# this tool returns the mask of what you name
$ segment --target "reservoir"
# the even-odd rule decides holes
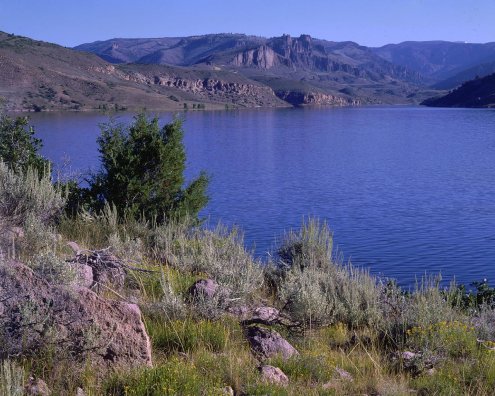
[[[273,253],[284,232],[299,227],[304,218],[314,216],[329,223],[339,254],[356,265],[369,268],[372,273],[388,278],[396,278],[401,285],[411,285],[424,274],[441,274],[445,281],[453,279],[465,284],[486,278],[493,287],[495,283],[495,111],[476,109],[437,109],[418,107],[358,107],[354,108],[320,108],[226,111],[191,111],[183,113],[187,156],[187,175],[190,179],[204,169],[212,176],[209,190],[210,202],[202,213],[213,224],[237,225],[244,231],[246,246],[263,260]],[[57,164],[65,166],[63,172],[83,173],[98,167],[97,135],[99,123],[108,121],[108,116],[96,113],[38,113],[30,115],[37,134],[44,142],[43,154]],[[122,113],[115,116],[118,121],[130,122],[132,115]],[[174,114],[164,113],[159,115],[163,123],[170,121]]]

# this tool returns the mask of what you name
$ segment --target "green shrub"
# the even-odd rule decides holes
[[[198,228],[191,228],[179,223],[171,223],[155,229],[154,248],[156,256],[169,263],[184,273],[202,273],[214,279],[221,285],[229,289],[232,294],[231,298],[244,297],[251,295],[262,287],[264,279],[263,269],[260,263],[254,260],[251,254],[245,249],[242,234],[236,229],[230,230],[220,224],[213,230]]]
[[[45,224],[38,218],[32,214],[29,214],[23,224],[24,234],[23,238],[19,238],[16,240],[17,252],[17,257],[29,261],[35,256],[48,252],[54,252],[58,245],[55,226]]]
[[[247,346],[239,345],[235,345],[232,347],[220,354],[202,350],[196,352],[192,357],[198,370],[203,373],[206,382],[211,383],[219,383],[225,386],[231,386],[236,394],[246,394],[246,388],[248,385],[259,381],[260,377],[257,368],[258,363]]]
[[[75,276],[75,272],[71,268],[66,261],[61,259],[52,252],[48,251],[37,255],[27,262],[29,266],[33,269],[35,273],[49,282],[59,284],[67,284],[74,280]]]
[[[495,308],[495,289],[489,285],[486,279],[471,283],[475,290],[467,290],[464,285],[454,285],[449,292],[450,292],[451,296],[457,305],[465,310],[476,310],[483,306]]]
[[[334,374],[334,370],[335,366],[329,365],[325,355],[323,354],[302,354],[286,360],[279,358],[270,360],[270,364],[281,369],[288,377],[292,381],[298,381],[310,385],[316,383],[320,383],[322,384],[331,380]]]
[[[483,340],[495,340],[495,309],[489,306],[482,305],[478,310],[471,318],[471,323],[474,327],[479,338]]]
[[[495,384],[495,359],[492,354],[491,355],[480,356],[475,360],[462,360],[458,361],[454,360],[448,361],[431,375],[423,375],[413,380],[411,385],[418,390],[418,394],[431,395],[437,394],[444,395],[483,395],[488,396],[493,395],[493,391]]]
[[[417,326],[407,330],[408,339],[407,344],[414,350],[427,351],[436,355],[450,356],[454,358],[461,357],[467,357],[476,354],[478,347],[474,328],[464,323],[456,321],[449,322],[445,321],[441,321],[426,327]]]
[[[287,267],[294,267],[298,266],[302,269],[308,266],[315,268],[327,266],[329,262],[332,262],[333,248],[333,236],[326,223],[320,224],[319,220],[311,218],[307,221],[304,221],[299,232],[289,231],[285,236],[282,243],[277,252],[281,265]]]
[[[30,214],[43,224],[49,224],[59,217],[64,207],[65,200],[61,192],[56,189],[52,184],[49,175],[40,177],[37,171],[30,168],[24,173],[18,173],[9,168],[4,162],[0,162],[0,217],[11,225],[22,226]]]
[[[21,172],[25,172],[30,168],[35,169],[41,176],[45,173],[49,173],[50,166],[49,161],[42,157],[38,152],[42,147],[41,139],[35,138],[34,128],[29,125],[29,121],[27,117],[18,117],[14,119],[2,114],[0,120],[0,159],[12,169]]]
[[[384,338],[393,348],[402,349],[405,347],[406,335],[406,331],[414,327],[425,328],[434,325],[440,321],[453,322],[458,321],[464,323],[468,323],[467,317],[463,314],[461,309],[454,303],[455,297],[451,289],[443,290],[439,288],[440,279],[437,277],[425,277],[418,283],[413,291],[405,293],[395,286],[388,284],[382,296],[382,309],[387,320],[383,321],[380,330]]]
[[[336,264],[329,263],[326,268],[306,267],[303,271],[298,267],[293,268],[285,274],[279,285],[278,296],[284,309],[295,320],[309,326],[322,326],[342,322],[352,327],[367,325],[375,325],[382,320],[380,301],[380,291],[375,279],[363,271],[356,269],[351,266],[343,267]]]
[[[291,232],[278,252],[281,262],[279,269],[275,268],[272,278],[281,305],[291,316],[295,320],[310,326],[321,326],[339,322],[343,322],[351,326],[370,325],[376,324],[382,320],[380,303],[382,291],[376,279],[363,270],[355,268],[350,264],[345,266],[335,261],[332,257],[332,236],[325,223],[321,225],[315,219],[304,223],[299,233]]]
[[[106,201],[115,205],[120,215],[128,214],[134,217],[162,223],[174,218],[182,218],[187,215],[196,217],[199,211],[207,202],[206,189],[209,179],[204,172],[184,188],[184,174],[186,157],[182,141],[183,135],[182,122],[177,119],[160,129],[157,117],[150,119],[142,113],[135,117],[134,123],[127,128],[120,124],[111,123],[101,126],[102,132],[98,140],[102,166],[101,171],[90,180],[90,188],[96,209],[102,209]]]
[[[137,275],[139,284],[146,300],[152,303],[148,305],[148,316],[155,321],[150,326],[160,326],[161,321],[166,322],[176,320],[182,320],[188,317],[191,312],[190,307],[186,305],[182,293],[177,291],[176,283],[178,279],[183,279],[176,271],[161,267],[158,274],[151,274]],[[186,276],[185,279],[190,278]]]

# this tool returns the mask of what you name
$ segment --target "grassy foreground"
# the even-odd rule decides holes
[[[151,272],[129,271],[124,288],[118,294],[102,290],[103,297],[136,302],[140,306],[153,349],[153,367],[102,374],[90,362],[77,366],[63,356],[53,354],[48,347],[35,357],[3,356],[0,365],[0,395],[21,395],[28,376],[33,375],[43,379],[54,395],[75,395],[78,387],[87,395],[261,395],[358,395],[457,394],[492,395],[495,391],[495,317],[493,290],[484,283],[478,285],[478,293],[468,293],[461,287],[441,288],[437,279],[425,279],[412,291],[404,292],[392,282],[379,279],[360,269],[339,261],[333,254],[332,235],[325,224],[311,218],[296,232],[289,232],[269,263],[261,264],[245,249],[240,231],[219,226],[212,230],[184,222],[156,225],[119,217],[115,209],[109,206],[99,215],[82,212],[74,217],[59,217],[55,223],[46,218],[63,206],[63,197],[48,181],[16,176],[0,164],[2,231],[12,226],[23,227],[23,235],[0,239],[3,263],[15,258],[27,264],[38,274],[51,282],[70,285],[71,272],[63,262],[72,254],[66,243],[75,240],[82,248],[97,249],[110,247],[115,255]],[[280,368],[288,377],[289,385],[278,385],[265,381],[258,370],[260,362],[251,350],[239,320],[227,313],[229,306],[276,306],[286,321],[272,326],[300,352],[287,360],[278,355],[263,362]],[[196,301],[190,299],[188,289],[197,279],[213,278],[228,294],[228,298],[218,297]]]

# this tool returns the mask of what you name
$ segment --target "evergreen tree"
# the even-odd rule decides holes
[[[2,115],[0,119],[0,158],[11,168],[15,170],[24,172],[30,167],[38,171],[39,176],[50,170],[50,162],[39,154],[42,147],[42,141],[34,136],[35,132],[33,127],[29,125],[29,121],[27,117],[22,117],[12,118],[6,115]]]
[[[92,195],[96,201],[96,206],[100,208],[107,202],[115,205],[119,213],[162,223],[172,218],[179,218],[189,215],[195,217],[208,201],[206,194],[208,178],[204,172],[184,188],[184,175],[186,156],[182,141],[183,137],[182,121],[177,119],[160,129],[158,117],[150,119],[144,114],[140,114],[135,117],[133,124],[127,128],[120,124],[106,124],[101,126],[102,133],[98,141],[102,165],[101,171],[90,181]]]

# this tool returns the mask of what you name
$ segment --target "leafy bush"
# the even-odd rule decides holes
[[[431,375],[420,376],[413,380],[411,385],[418,390],[418,394],[429,395],[437,394],[446,395],[493,395],[493,391],[495,384],[495,360],[493,355],[485,354],[474,359],[454,360],[448,361]]]
[[[344,267],[330,262],[326,268],[320,268],[308,267],[303,270],[297,267],[293,268],[284,275],[279,286],[279,298],[285,310],[290,314],[292,318],[306,325],[313,326],[322,326],[332,324],[340,321],[352,327],[376,324],[382,320],[380,304],[380,291],[375,279],[363,271],[356,269],[351,266]]]
[[[406,335],[407,330],[414,327],[425,328],[436,324],[440,319],[449,322],[453,322],[458,321],[463,323],[467,323],[467,318],[461,311],[456,302],[457,300],[454,288],[442,289],[439,288],[440,278],[436,277],[425,277],[416,286],[412,292],[404,292],[394,284],[390,283],[385,287],[382,296],[382,311],[387,320],[383,321],[380,329],[383,339],[395,349],[401,349],[405,347]]]
[[[477,333],[479,338],[483,340],[495,340],[495,311],[492,307],[483,305],[481,306],[476,314],[471,317],[471,322],[475,329]]]
[[[311,218],[303,223],[298,233],[291,230],[288,234],[286,234],[282,243],[277,252],[281,266],[292,267],[298,266],[302,269],[308,266],[315,268],[324,267],[332,261],[333,247],[333,236],[326,223],[320,224],[319,220]]]
[[[90,182],[90,189],[94,200],[92,204],[100,210],[107,201],[115,205],[121,216],[127,213],[134,217],[162,223],[174,218],[181,218],[189,214],[194,217],[207,202],[206,189],[209,179],[204,172],[184,188],[185,152],[182,141],[183,135],[182,122],[177,119],[160,129],[157,118],[150,119],[142,113],[135,117],[134,124],[127,128],[120,124],[111,123],[101,126],[102,133],[98,140],[102,166],[101,170]]]
[[[231,292],[233,298],[249,296],[262,287],[264,279],[263,270],[260,263],[254,260],[251,254],[244,248],[243,235],[235,228],[230,230],[220,224],[213,230],[198,228],[190,228],[183,223],[173,222],[155,229],[154,250],[157,256],[173,265],[182,272],[203,273],[216,280],[220,285],[228,288]]]
[[[189,308],[185,303],[184,299],[180,292],[176,292],[174,287],[176,282],[175,273],[168,268],[160,268],[159,275],[155,273],[149,274],[136,274],[134,275],[143,295],[149,303],[146,307],[147,315],[154,323],[159,323],[164,321],[181,320],[187,318],[190,312]]]
[[[458,309],[456,309],[448,299],[444,291],[439,288],[438,284],[432,284],[431,280],[425,279],[415,292],[409,295],[407,299],[407,303],[404,308],[402,320],[409,326],[414,326],[427,327],[436,323],[441,319],[448,322],[463,321],[463,316]]]
[[[450,291],[457,305],[466,310],[476,310],[483,306],[489,306],[495,309],[495,288],[489,286],[487,279],[471,283],[475,290],[469,290],[463,285],[457,285]]]
[[[24,173],[29,168],[35,169],[39,175],[43,175],[44,173],[48,173],[50,166],[49,161],[44,158],[38,153],[42,146],[42,141],[34,136],[35,132],[33,127],[29,125],[29,121],[27,117],[18,117],[14,119],[2,114],[0,120],[0,159],[4,162],[11,168]]]

